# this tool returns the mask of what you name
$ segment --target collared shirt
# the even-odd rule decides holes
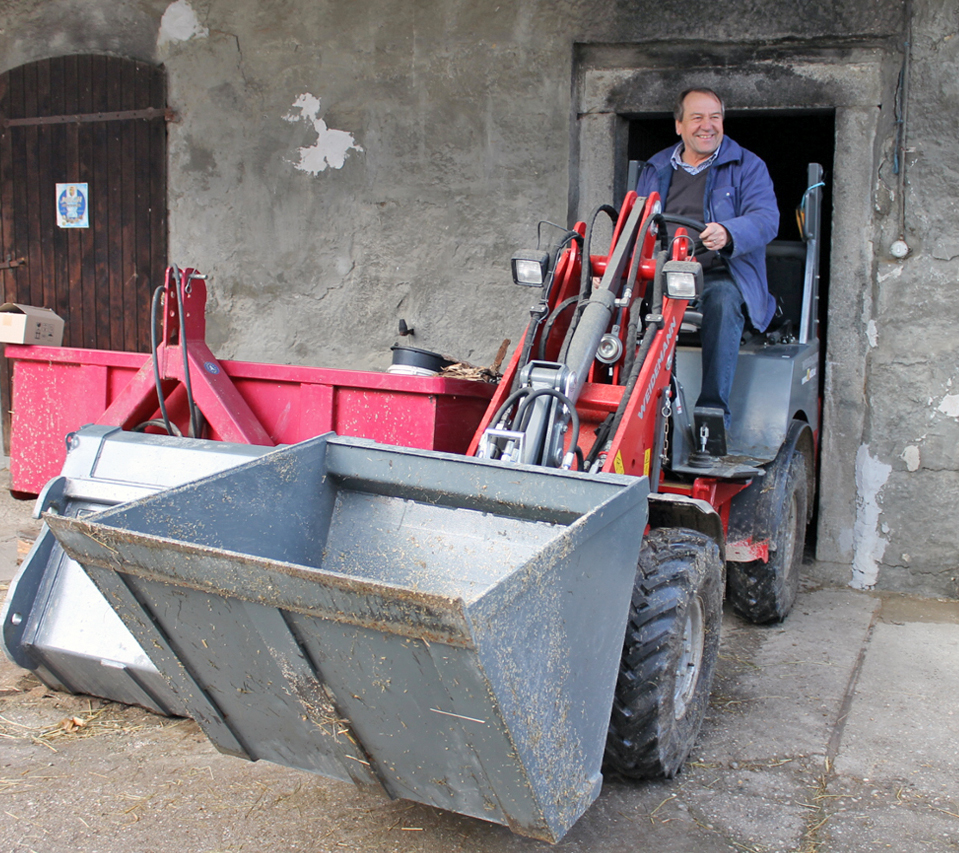
[[[699,174],[711,166],[718,156],[721,146],[706,160],[695,166],[685,163],[682,158],[682,153],[684,150],[684,143],[681,142],[677,144],[672,153],[670,161],[673,169],[681,168],[690,175],[694,176]]]

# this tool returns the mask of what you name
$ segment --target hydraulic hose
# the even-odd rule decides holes
[[[559,361],[565,361],[569,346],[578,324],[581,312],[590,298],[592,273],[591,262],[591,245],[595,223],[600,213],[606,213],[615,225],[619,215],[618,211],[610,205],[604,204],[597,207],[591,215],[584,241],[582,255],[580,288],[578,305],[568,328],[561,347]]]
[[[168,414],[160,376],[158,360],[157,323],[159,308],[164,287],[160,286],[155,289],[151,303],[151,355],[155,384],[163,425],[168,435],[175,435]],[[160,425],[153,422],[151,425]]]
[[[519,361],[512,381],[511,390],[515,392],[518,387],[522,370],[529,362],[529,358],[536,332],[548,311],[548,305],[546,293],[548,284],[544,284],[543,297],[538,305],[534,306],[530,311],[531,317],[527,328]]]
[[[620,212],[609,204],[602,204],[595,209],[590,218],[584,243],[584,255],[581,273],[580,294],[580,299],[588,299],[591,291],[591,266],[590,262],[592,237],[596,220],[600,213],[607,213],[615,227]]]
[[[520,404],[515,419],[516,428],[521,431],[525,429],[532,411],[531,406],[535,399],[545,396],[551,396],[560,401],[570,414],[572,429],[570,446],[574,453],[579,451],[578,459],[582,455],[578,445],[580,430],[580,420],[574,404],[568,396],[554,388],[540,388],[530,392]]]
[[[580,298],[578,294],[566,299],[552,312],[546,321],[541,336],[537,355],[539,360],[545,360],[545,352],[549,336],[554,325],[562,313],[574,305],[579,302]]]
[[[511,392],[490,421],[494,426],[500,423],[506,414],[518,400],[532,392],[531,388],[525,387]]]
[[[147,427],[152,427],[166,429],[166,425],[163,419],[151,419],[140,424],[133,428],[132,432],[144,432]],[[182,437],[182,433],[174,422],[173,424],[170,424],[173,432],[167,433],[176,437]]]
[[[574,404],[564,393],[552,388],[542,388],[534,390],[528,386],[513,392],[506,398],[490,421],[493,426],[499,425],[508,412],[518,401],[522,400],[513,419],[513,428],[519,430],[525,429],[531,412],[529,406],[536,398],[544,396],[554,396],[570,411],[572,428],[571,446],[580,464],[579,470],[584,470],[582,466],[582,452],[578,445],[580,430],[580,420]]]
[[[622,374],[628,377],[631,373],[636,355],[636,348],[633,343],[636,339],[637,332],[639,324],[639,312],[633,310],[630,315],[630,319],[627,326],[626,337],[627,345],[624,360]]]
[[[504,424],[504,420],[507,414],[517,401],[530,393],[532,389],[528,387],[524,387],[511,392],[504,401],[490,420],[489,425],[494,428],[500,428]],[[501,454],[503,448],[496,448]]]

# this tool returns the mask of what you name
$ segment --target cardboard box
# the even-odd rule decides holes
[[[0,342],[34,345],[61,346],[63,336],[64,320],[54,312],[48,309],[15,303],[4,303],[0,308]]]

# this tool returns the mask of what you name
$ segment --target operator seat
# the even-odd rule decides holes
[[[786,241],[776,240],[766,246],[767,281],[769,290],[776,300],[777,310],[765,333],[767,336],[779,333],[779,337],[788,336],[799,328],[802,314],[806,256],[806,245],[800,241]],[[680,345],[699,345],[699,334],[702,322],[702,314],[694,301],[685,311],[680,332]],[[755,334],[747,322],[744,337],[748,338]]]

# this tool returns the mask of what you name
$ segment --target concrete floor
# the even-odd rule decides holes
[[[784,625],[760,628],[726,614],[720,665],[711,707],[698,743],[684,771],[673,781],[638,785],[608,778],[599,799],[555,848],[559,851],[656,851],[660,853],[833,853],[959,851],[959,603],[870,594],[825,585],[826,571],[811,563],[798,605]],[[51,692],[5,659],[0,666],[0,850],[16,853],[224,853],[238,851],[501,851],[546,850],[548,845],[516,837],[504,828],[403,801],[387,802],[346,785],[272,765],[252,764],[215,753],[193,721],[164,719],[135,708]],[[15,501],[0,488],[0,578],[10,579],[15,571],[17,531],[30,526],[31,505]]]

